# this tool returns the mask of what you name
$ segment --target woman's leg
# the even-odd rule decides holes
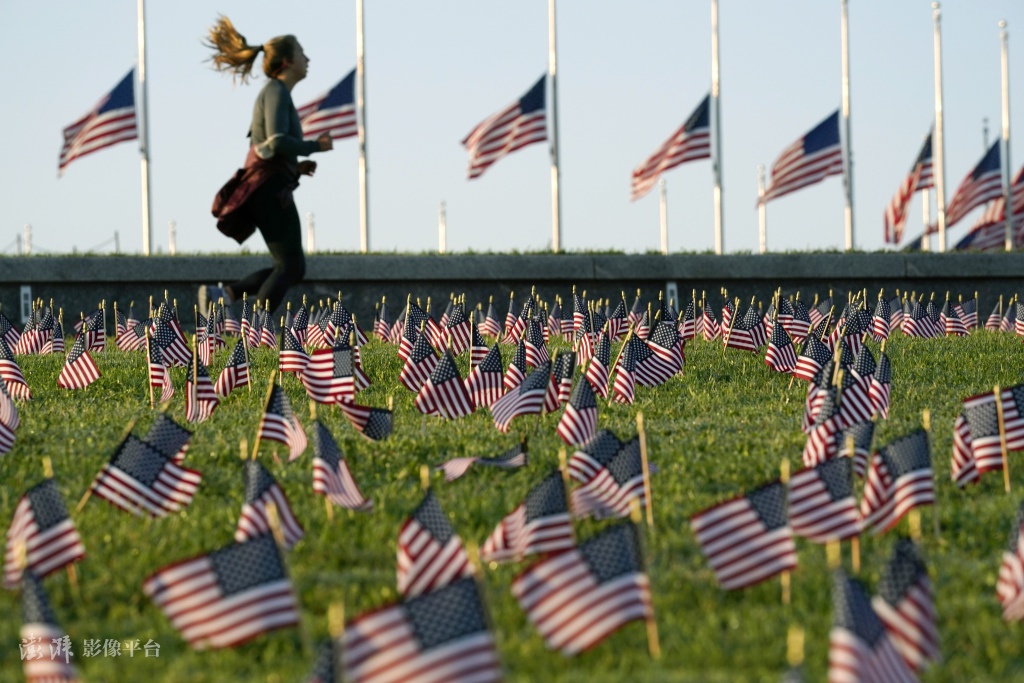
[[[254,295],[259,302],[269,301],[269,309],[273,312],[279,305],[290,287],[301,281],[305,273],[305,262],[301,239],[301,222],[290,191],[282,201],[282,192],[291,181],[284,175],[271,179],[252,196],[250,208],[274,261],[274,267],[262,269],[237,282],[228,284],[233,297],[237,300],[244,294]]]

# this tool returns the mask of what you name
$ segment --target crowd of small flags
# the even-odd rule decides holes
[[[573,290],[569,302],[542,302],[533,291],[519,307],[513,294],[503,321],[492,302],[468,309],[464,297],[452,297],[438,319],[410,295],[394,321],[385,298],[376,307],[372,328],[362,329],[340,299],[290,309],[276,326],[265,306],[244,299],[240,318],[219,301],[183,324],[176,301],[150,302],[142,319],[113,305],[113,339],[108,341],[106,302],[70,327],[76,332],[57,382],[62,389],[85,391],[102,377],[97,359],[111,347],[143,357],[155,418],[147,434],[135,435],[132,422],[76,508],[79,514],[93,495],[130,514],[163,517],[185,510],[202,487],[203,474],[184,465],[193,432],[165,414],[176,395],[169,368],[186,368],[185,423],[202,424],[238,389],[252,391],[251,354],[277,351],[251,451],[242,443],[244,500],[231,545],[158,569],[141,587],[194,649],[230,647],[301,620],[288,569],[288,551],[306,535],[283,490],[258,457],[268,441],[285,445],[289,463],[302,457],[312,441],[313,492],[331,506],[372,514],[375,506],[357,484],[332,433],[317,417],[318,406],[335,406],[368,441],[386,440],[393,430],[393,401],[387,408],[359,405],[358,396],[371,383],[360,354],[370,335],[394,348],[403,365],[397,384],[411,392],[417,412],[454,421],[486,408],[498,432],[527,432],[526,418],[562,410],[555,430],[568,449],[478,546],[459,537],[430,487],[431,467],[422,468],[424,497],[396,533],[398,602],[340,624],[316,667],[351,681],[388,680],[397,666],[448,680],[499,680],[502,672],[478,578],[482,563],[529,562],[510,590],[549,649],[571,656],[592,647],[628,622],[645,621],[652,656],[660,652],[639,521],[654,524],[651,479],[642,414],[637,412],[637,435],[623,440],[599,424],[599,401],[633,405],[638,393],[684,377],[687,342],[764,354],[767,369],[805,382],[803,469],[791,474],[785,457],[781,476],[691,515],[691,527],[721,589],[736,590],[782,575],[784,599],[788,599],[789,573],[798,567],[797,536],[837,554],[838,543],[850,543],[858,572],[860,534],[891,532],[907,517],[912,538],[901,538],[872,599],[864,586],[836,566],[829,667],[836,680],[909,680],[940,659],[932,590],[920,548],[920,507],[936,504],[928,424],[884,446],[873,445],[875,425],[888,417],[893,368],[884,346],[893,334],[922,338],[969,335],[981,328],[1024,335],[1024,304],[1002,298],[982,324],[977,301],[901,293],[869,303],[866,290],[837,307],[830,293],[809,305],[775,291],[765,311],[755,298],[746,307],[722,290],[723,306],[717,312],[695,291],[679,313],[674,301],[590,300]],[[22,636],[59,630],[41,581],[63,568],[71,580],[86,551],[46,461],[43,482],[29,488],[18,502],[7,535],[2,584],[22,590],[26,623]],[[1009,489],[1007,452],[1024,449],[1024,384],[966,397],[953,429],[952,479],[962,488],[990,471],[1002,471]],[[63,311],[39,300],[21,331],[0,311],[0,454],[14,449],[19,405],[33,398],[16,356],[65,352]],[[1004,554],[997,591],[1007,621],[1024,619],[1023,506]],[[474,468],[516,471],[529,465],[526,436],[500,455],[456,457],[433,466],[453,483]],[[309,397],[309,436],[282,387],[285,375],[292,374]],[[53,680],[77,680],[69,663],[46,673]],[[219,354],[227,357],[215,383],[208,369]],[[468,353],[471,371],[463,379],[455,358]],[[25,664],[30,681],[42,675],[39,663]],[[592,531],[587,520],[619,520]],[[346,651],[340,668],[334,648]],[[505,366],[501,346],[512,356]]]

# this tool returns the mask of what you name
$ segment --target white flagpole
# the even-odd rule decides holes
[[[848,251],[854,249],[853,190],[853,171],[851,136],[850,113],[851,107],[848,20],[848,0],[841,0],[841,32],[842,54],[842,110],[844,147],[843,154],[843,173],[845,189],[845,247]]]
[[[944,156],[944,131],[942,81],[941,15],[940,7],[938,2],[933,2],[934,46],[935,100],[935,132],[933,140],[933,175],[936,194],[938,244],[938,252],[946,252],[946,212]]]
[[[1010,128],[1008,60],[1008,35],[1005,21],[1000,21],[1002,96],[1002,122],[1004,199],[1005,233],[1005,251],[1012,251],[1014,244],[1012,221],[1011,169],[1010,162]]]
[[[141,161],[141,172],[143,240],[143,255],[149,256],[151,252],[151,217],[148,146],[148,108],[146,70],[145,17],[145,0],[137,0],[138,22],[138,94],[136,101]]]
[[[552,251],[556,253],[561,251],[560,201],[558,139],[557,90],[557,65],[555,0],[549,0],[549,76],[551,97],[550,118],[551,131],[550,136],[551,175],[552,197]]]
[[[661,251],[664,254],[668,254],[668,218],[666,181],[663,177],[659,181],[660,215]]]
[[[930,192],[927,187],[921,191],[924,230],[922,236],[921,251],[930,251],[930,236],[927,231],[931,223],[931,213]]]
[[[711,38],[712,56],[712,70],[711,109],[713,113],[711,118],[712,134],[712,164],[714,179],[714,212],[715,234],[715,253],[721,255],[724,250],[724,226],[721,139],[720,98],[719,37],[718,0],[711,0],[711,12],[712,34]]]
[[[367,152],[366,101],[364,23],[363,0],[356,0],[356,19],[357,35],[356,39],[357,57],[357,68],[356,88],[359,154],[359,199],[360,221],[360,251],[365,254],[369,249],[368,185]]]
[[[765,166],[759,163],[757,167],[758,177],[758,195],[760,199],[758,206],[759,242],[759,252],[762,254],[766,253],[767,249],[766,212],[766,202],[763,200],[765,192]]]

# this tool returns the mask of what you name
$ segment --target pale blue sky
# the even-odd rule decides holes
[[[552,234],[547,146],[535,144],[497,162],[478,180],[466,181],[467,157],[459,142],[479,121],[518,98],[547,68],[547,2],[366,0],[371,249],[378,251],[435,251],[438,203],[447,201],[449,251],[545,249]],[[563,248],[640,252],[660,248],[657,192],[630,203],[629,173],[680,125],[710,88],[710,2],[701,0],[560,0],[558,14]],[[125,143],[76,161],[58,181],[56,170],[62,129],[90,109],[133,66],[137,52],[135,2],[47,0],[0,3],[9,63],[7,95],[0,99],[0,127],[8,134],[0,177],[0,249],[30,222],[37,248],[50,251],[87,250],[119,233],[123,252],[141,251],[140,175],[137,144]],[[229,16],[252,44],[286,32],[297,35],[311,59],[309,75],[292,93],[300,106],[337,82],[355,64],[355,2],[294,2],[246,0],[150,2],[147,24],[154,248],[167,248],[168,221],[176,221],[179,251],[238,251],[237,245],[217,232],[208,211],[214,193],[243,161],[252,103],[262,79],[243,87],[210,69],[200,40],[219,12]],[[839,0],[720,0],[726,251],[757,250],[756,165],[770,165],[781,151],[840,105],[840,5]],[[911,165],[934,118],[931,3],[924,0],[850,0],[851,61],[856,240],[859,249],[882,249],[882,211]],[[1011,118],[1018,138],[1024,134],[1023,56],[1024,3],[1019,0],[949,0],[943,4],[947,177],[948,197],[983,153],[982,119],[988,117],[991,141],[1000,131],[1000,18],[1010,23]],[[321,168],[296,194],[300,213],[315,213],[318,249],[353,251],[359,247],[356,141],[339,140],[334,151],[316,156]],[[768,204],[770,250],[843,247],[843,190],[839,176]],[[703,251],[714,246],[711,163],[698,160],[668,172],[670,249]],[[1024,164],[1024,145],[1013,139],[1011,161],[1015,170]],[[920,232],[921,205],[915,200],[907,235]],[[956,242],[976,217],[974,213],[951,230],[950,245]],[[246,245],[255,252],[265,248],[257,235]]]

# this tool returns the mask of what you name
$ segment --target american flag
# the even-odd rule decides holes
[[[280,372],[284,373],[289,372],[300,375],[305,371],[310,359],[293,331],[287,327],[282,330],[281,345],[278,366]]]
[[[635,401],[635,393],[637,360],[636,355],[638,351],[646,350],[648,354],[654,355],[643,341],[629,334],[623,344],[615,370],[615,375],[611,388],[611,395],[614,402],[630,405]]]
[[[955,250],[1002,251],[1005,247],[1005,196],[1001,196],[990,202],[966,236],[955,246]],[[1011,186],[1011,214],[1012,244],[1018,249],[1024,241],[1024,190],[1024,167],[1013,178]]]
[[[575,546],[575,538],[566,496],[566,488],[560,471],[555,470],[529,491],[524,500],[514,511],[502,519],[481,548],[481,559],[485,562],[517,562],[527,556],[569,549]]]
[[[645,309],[641,297],[641,291],[638,289],[632,305],[627,315],[627,324],[638,325],[643,316]],[[623,301],[625,301],[624,294],[623,295]]]
[[[99,309],[91,314],[85,321],[84,327],[85,331],[87,351],[106,351],[106,331],[104,325],[105,309]],[[61,328],[60,332],[61,342],[63,342],[63,331]],[[54,338],[58,336],[55,327],[55,331]]]
[[[925,505],[933,505],[935,501],[935,475],[932,469],[932,456],[928,441],[928,432],[920,430],[891,443],[875,454],[871,461],[871,468],[868,472],[860,505],[865,527],[872,527],[872,532],[879,533],[887,531],[897,524],[910,509]]]
[[[262,314],[260,333],[260,346],[274,349],[278,346],[275,327],[272,319],[268,311],[264,310]]]
[[[615,309],[607,316],[608,328],[608,334],[611,339],[618,339],[620,335],[626,332],[628,328],[626,306],[624,298],[620,298]]]
[[[438,362],[437,354],[425,334],[419,334],[416,339],[401,371],[398,378],[400,383],[412,392],[417,393],[430,376]]]
[[[355,68],[348,74],[327,92],[311,102],[299,108],[298,112],[304,139],[313,139],[324,133],[329,133],[334,140],[349,137],[358,134],[355,107]]]
[[[333,504],[344,508],[367,512],[373,508],[373,502],[364,498],[352,476],[344,457],[329,431],[318,419],[313,426],[313,491],[328,498]]]
[[[553,363],[550,381],[547,386],[544,401],[544,413],[552,412],[560,407],[562,403],[568,400],[571,394],[573,386],[573,377],[576,365],[576,352],[569,350],[558,350]]]
[[[450,482],[462,477],[474,463],[502,469],[514,469],[526,466],[528,459],[528,452],[527,441],[524,437],[523,442],[494,458],[472,457],[462,457],[454,458],[443,463],[439,469],[444,470],[446,481]]]
[[[517,340],[514,332],[518,318],[516,311],[516,306],[514,296],[514,292],[510,292],[509,306],[504,320],[503,331],[504,336],[501,341],[504,344],[515,344]]]
[[[451,314],[445,324],[445,334],[446,338],[450,343],[450,347],[456,355],[461,353],[470,347],[472,339],[472,333],[474,329],[473,323],[467,317],[462,303],[458,303],[453,306]]]
[[[532,318],[526,322],[522,339],[524,346],[526,357],[527,367],[537,367],[550,360],[550,356],[544,341],[543,335],[538,321]]]
[[[562,330],[562,313],[560,297],[556,297],[556,300],[548,313],[547,322],[547,328],[545,331],[545,342],[551,334],[561,336]]]
[[[504,394],[503,379],[503,369],[499,346],[497,342],[488,352],[481,362],[476,365],[470,372],[465,381],[466,387],[475,405],[485,407],[490,406]]]
[[[174,388],[169,371],[168,367],[165,362],[159,346],[151,340],[149,347],[148,363],[149,379],[149,383],[153,390],[159,393],[158,402],[162,403],[171,399],[174,394]]]
[[[54,324],[52,333],[39,352],[41,356],[52,353],[63,353],[66,351],[63,326],[61,321],[57,319]],[[87,350],[93,350],[90,344],[87,340],[86,344]],[[104,350],[101,346],[100,350]]]
[[[524,340],[520,339],[518,343],[517,349],[512,358],[505,374],[503,383],[506,391],[510,391],[521,384],[525,380],[528,367],[526,359],[526,352]]]
[[[304,344],[307,336],[309,321],[309,310],[304,301],[292,320],[290,329],[294,333],[300,344]]]
[[[354,401],[356,389],[355,378],[354,350],[344,342],[329,348],[315,350],[311,355],[305,371],[300,378],[310,398],[320,404],[327,404]]]
[[[1024,534],[1024,502],[1017,512],[1010,534],[1008,546],[1003,555],[996,587],[996,595],[1003,608],[1003,617],[1007,622],[1024,620],[1024,543],[1021,538]]]
[[[792,341],[781,323],[776,321],[773,327],[766,353],[765,362],[768,366],[777,372],[790,373],[796,368],[797,358]]]
[[[402,334],[399,342],[398,355],[401,359],[405,360],[409,355],[417,338],[420,334],[419,330],[425,325],[428,318],[427,314],[416,304],[410,301],[407,304],[407,311],[404,322]]]
[[[0,335],[0,377],[5,383],[12,397],[24,400],[31,400],[31,393],[23,374],[7,342]]]
[[[342,412],[358,432],[367,439],[371,441],[380,441],[385,439],[393,432],[393,412],[387,409],[364,406],[351,402],[340,402],[339,406]]]
[[[820,399],[820,405],[812,426],[808,432],[808,438],[802,456],[805,467],[812,467],[836,456],[837,449],[834,437],[849,425],[845,416],[837,404],[836,397],[838,393],[836,387],[821,386],[817,395]]]
[[[912,541],[901,537],[896,543],[892,557],[883,569],[878,586],[878,594],[872,600],[872,606],[885,627],[894,646],[912,670],[919,673],[940,660],[941,655],[933,588],[925,565]]]
[[[889,302],[880,295],[872,319],[871,334],[876,341],[881,342],[889,338],[890,330],[891,310]]]
[[[575,548],[558,553],[530,567],[517,577],[512,584],[513,594],[550,649],[571,657],[592,647],[629,622],[653,618],[649,581],[645,572],[638,531],[630,522],[611,527]]]
[[[511,421],[516,417],[522,415],[540,414],[543,406],[545,393],[551,376],[551,362],[547,361],[537,368],[517,387],[510,390],[490,406],[490,411],[496,428],[504,434],[508,431]]]
[[[835,439],[836,451],[836,456],[841,458],[847,457],[852,459],[854,474],[862,478],[866,476],[874,433],[875,421],[866,421],[850,425],[836,433]],[[848,443],[852,438],[854,450],[850,451]]]
[[[710,94],[700,102],[696,109],[678,130],[632,172],[632,183],[631,200],[637,200],[646,194],[656,183],[662,173],[683,163],[699,159],[709,158],[711,153],[709,113],[710,105]]]
[[[153,517],[161,517],[180,510],[190,503],[202,480],[202,476],[199,472],[181,467],[151,446],[132,435],[128,435],[120,444],[109,462],[105,464],[91,485],[92,493],[133,514],[139,515],[146,513]]]
[[[380,307],[377,313],[374,328],[374,332],[382,342],[390,342],[391,320],[390,311],[386,302],[386,297],[383,297]]]
[[[955,310],[951,310],[948,298],[947,297],[942,310],[942,315],[945,319],[943,326],[946,336],[967,336],[968,332],[967,328]]]
[[[272,387],[265,411],[260,422],[258,433],[259,439],[274,441],[286,444],[289,449],[289,461],[297,459],[304,451],[308,443],[305,432],[293,412],[290,401],[281,386],[276,384]]]
[[[74,160],[122,141],[137,139],[136,116],[133,87],[134,83],[134,68],[91,110],[83,117],[64,129],[63,134],[64,140],[59,159],[59,175],[63,174],[68,164]]]
[[[15,440],[15,430],[20,426],[20,418],[17,410],[1,378],[0,380],[0,453],[5,454],[12,450]]]
[[[478,329],[474,326],[471,331],[470,356],[470,361],[471,369],[475,368],[487,356],[489,349]]]
[[[571,505],[574,516],[580,519],[593,516],[596,520],[614,516],[625,517],[629,515],[631,501],[638,500],[642,507],[645,503],[645,492],[643,468],[638,437],[621,446],[618,452],[608,461],[582,486],[573,491],[571,497]]]
[[[754,320],[738,319],[723,331],[723,343],[725,347],[757,353],[759,345],[756,340],[763,334],[763,327],[755,312]],[[753,311],[752,306],[749,310]]]
[[[568,466],[569,473],[572,478],[584,484],[588,482],[602,470],[619,452],[624,444],[609,430],[602,429],[596,432],[594,436],[586,442],[578,447],[569,459]]]
[[[478,327],[481,334],[491,336],[496,338],[502,336],[502,326],[494,308],[492,296],[488,304],[488,309],[484,321]]]
[[[795,343],[803,343],[810,333],[812,326],[810,320],[809,312],[805,304],[797,298],[791,305],[788,300],[782,300],[780,307],[780,319]],[[791,309],[792,318],[787,320],[789,312],[787,309]]]
[[[446,350],[428,380],[424,383],[416,397],[415,404],[419,411],[428,415],[437,415],[446,419],[454,419],[472,414],[475,409],[473,399],[460,375],[450,350]]]
[[[587,369],[584,377],[591,385],[596,395],[602,398],[608,398],[608,384],[611,360],[609,335],[603,330],[598,337],[593,349]]]
[[[192,355],[182,334],[176,330],[176,321],[169,317],[171,323],[159,317],[153,319],[153,325],[151,342],[159,346],[165,360],[177,367],[184,367],[188,365]]]
[[[32,572],[25,572],[20,580],[22,616],[23,623],[20,632],[20,638],[23,643],[37,643],[37,656],[33,656],[29,649],[22,658],[25,680],[29,683],[77,683],[81,680],[75,669],[70,663],[70,658],[73,654],[69,647],[70,641],[66,630],[59,626],[42,584]],[[13,615],[7,618],[13,622]]]
[[[117,335],[116,344],[119,349],[127,352],[141,349],[146,346],[146,331],[153,321],[148,320],[128,324],[125,333]]]
[[[972,448],[971,429],[966,419],[966,412],[962,410],[954,422],[952,439],[953,441],[951,471],[951,478],[961,489],[969,483],[977,482],[980,477]],[[990,469],[1001,469],[1001,459],[997,467],[990,467]]]
[[[547,140],[546,127],[545,92],[546,74],[532,86],[524,96],[506,108],[489,117],[475,127],[462,143],[469,153],[468,179],[479,177],[492,164],[506,155],[530,144]]]
[[[1000,324],[1002,320],[1002,297],[999,302],[993,309],[985,324],[985,329],[991,331],[999,331]]]
[[[898,296],[892,298],[889,302],[890,313],[889,326],[890,333],[902,330],[904,314],[903,307],[901,300]]]
[[[724,502],[696,514],[690,520],[699,542],[722,588],[730,590],[746,587],[767,579],[782,571],[791,570],[797,566],[796,550],[786,508],[786,486],[778,480],[764,485],[744,495]]]
[[[100,371],[91,357],[85,349],[84,336],[79,335],[67,357],[64,365],[57,379],[58,386],[65,389],[81,389],[87,387],[100,377]]]
[[[912,197],[915,193],[933,186],[932,161],[932,135],[929,133],[910,172],[902,182],[895,195],[891,200],[884,213],[884,230],[886,243],[898,244],[901,240],[906,222],[909,205]]]
[[[650,333],[651,328],[650,307],[648,310],[644,311],[640,318],[634,327],[634,335],[642,340],[646,341]]]
[[[647,346],[655,355],[642,363],[638,373],[638,380],[644,385],[645,375],[649,375],[651,379],[658,380],[668,375],[667,379],[661,380],[659,384],[682,372],[685,360],[685,341],[679,333],[674,321],[663,318],[656,323],[647,340]]]
[[[961,300],[954,306],[954,310],[961,319],[966,328],[970,329],[977,329],[978,317],[978,302],[976,297],[965,301]]]
[[[1007,305],[1007,309],[1005,315],[1000,322],[999,329],[1000,332],[1009,332],[1015,330],[1015,311],[1014,302],[1012,299]],[[1014,295],[1013,300],[1018,299]]]
[[[678,331],[683,340],[687,341],[695,339],[698,333],[697,325],[695,301],[690,301],[687,305],[682,316],[678,319]]]
[[[204,555],[174,563],[158,571],[146,579],[142,590],[167,616],[171,623],[194,649],[233,647],[269,631],[300,624],[299,606],[280,551],[272,537],[267,534],[221,548]]]
[[[773,165],[771,171],[771,180],[760,202],[767,202],[821,181],[828,176],[843,173],[843,163],[839,129],[839,114],[838,109],[812,129],[807,134],[785,149]]]
[[[305,536],[305,531],[295,517],[283,491],[270,473],[257,460],[247,460],[244,464],[244,472],[245,494],[242,508],[234,536],[235,542],[240,543],[261,536],[271,537],[272,529],[267,509],[270,504],[275,505],[283,537],[283,546],[289,549]]]
[[[702,305],[701,323],[703,339],[706,341],[715,341],[722,333],[721,327],[716,318],[713,310]]]
[[[399,593],[406,597],[414,597],[423,593],[433,592],[463,577],[472,576],[472,570],[460,537],[453,531],[433,492],[428,490],[424,499],[401,528],[398,539],[397,584]]]
[[[465,578],[425,595],[409,598],[398,604],[377,609],[359,616],[347,625],[344,634],[344,679],[352,683],[387,683],[393,681],[472,681],[476,683],[498,683],[503,677],[497,650],[477,584],[470,578]]]
[[[820,544],[860,535],[862,525],[854,493],[852,460],[844,457],[833,459],[812,467],[794,473],[788,484],[789,490],[789,522],[794,534]]]
[[[886,632],[884,625],[872,608],[870,599],[860,583],[847,577],[840,568],[835,571],[832,593],[834,613],[830,635],[828,680],[833,681],[862,681],[866,683],[914,683],[918,680],[903,660]]]
[[[946,208],[946,227],[950,228],[967,215],[971,210],[1003,195],[1000,147],[1002,141],[997,139],[978,163],[968,174],[960,184]],[[937,225],[933,224],[928,229],[929,234],[938,230]]]
[[[17,328],[4,313],[0,312],[0,338],[12,348],[16,346],[20,338],[21,334]]]
[[[250,385],[249,365],[246,357],[245,340],[241,338],[236,344],[225,366],[222,370],[215,385],[215,391],[221,398],[225,397],[238,387]]]
[[[68,515],[66,506],[54,479],[48,479],[26,491],[15,507],[12,521],[7,533],[3,581],[4,587],[13,590],[22,578],[23,570],[20,554],[23,546],[25,554],[25,566],[33,576],[41,578],[83,558],[85,554],[84,546],[73,521]]]
[[[998,418],[994,394],[990,392],[965,399],[962,414],[966,424],[966,437],[957,438],[958,425],[954,425],[954,461],[971,462],[979,475],[989,471],[1002,469],[1002,450],[999,432]],[[1008,452],[1024,449],[1024,418],[1019,407],[1024,404],[1024,384],[1001,390],[1004,422],[1004,433]]]
[[[166,458],[179,465],[183,462],[188,450],[192,433],[175,422],[164,413],[159,412],[143,440],[148,445]]]
[[[598,407],[594,393],[589,382],[579,381],[575,386],[556,429],[559,436],[569,445],[582,445],[591,439],[596,432]]]

